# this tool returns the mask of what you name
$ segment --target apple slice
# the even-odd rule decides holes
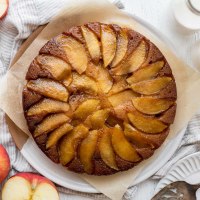
[[[10,170],[10,161],[9,156],[6,150],[3,146],[4,145],[0,145],[0,183],[6,178]]]
[[[43,79],[39,78],[36,80],[32,80],[27,83],[27,88],[45,96],[48,97],[58,100],[65,101],[67,101],[69,95],[67,90],[63,85],[58,82],[48,79]]]
[[[110,109],[106,109],[102,110],[98,110],[91,115],[87,117],[86,121],[85,122],[86,125],[94,129],[97,129],[102,128],[105,122],[109,115],[110,111]]]
[[[116,107],[128,101],[130,101],[134,98],[138,96],[137,94],[130,90],[126,90],[121,92],[108,97],[108,99],[111,103],[113,107]]]
[[[2,200],[18,200],[27,199],[36,200],[40,199],[49,200],[59,200],[59,196],[55,186],[51,181],[44,177],[31,173],[18,173],[18,174],[12,177],[7,181],[3,187],[2,192]]]
[[[99,148],[100,154],[102,159],[105,163],[107,165],[111,168],[117,170],[119,170],[117,164],[116,165],[115,154],[112,146],[111,139],[111,133],[110,129],[106,128],[104,128],[102,132],[102,136],[99,142]]]
[[[62,35],[62,37],[60,37],[58,42],[60,43],[61,47],[62,48],[63,48],[68,58],[68,60],[72,67],[80,74],[82,74],[86,70],[88,62],[88,56],[87,56],[85,47],[79,42],[77,40],[70,36],[66,36]]]
[[[134,74],[127,79],[127,82],[130,84],[135,83],[141,81],[147,80],[152,78],[157,75],[159,71],[163,68],[164,64],[164,61],[158,61],[156,62],[151,64],[134,72]]]
[[[6,15],[8,10],[9,2],[8,0],[1,0],[0,3],[0,19],[3,19]]]
[[[120,29],[118,34],[117,37],[117,46],[115,56],[111,64],[111,67],[116,67],[124,57],[127,51],[128,45],[128,37],[126,33],[125,29]]]
[[[85,119],[95,111],[99,109],[100,107],[100,101],[96,99],[89,99],[81,103],[75,111],[74,114],[74,118],[77,119],[83,119],[81,120]]]
[[[121,76],[117,78],[117,81],[116,79],[111,89],[108,94],[109,96],[120,92],[129,88],[129,87],[126,81],[125,77]]]
[[[97,141],[99,134],[100,133],[96,130],[92,130],[94,131],[90,131],[88,135],[82,142],[80,146],[80,158],[82,165],[83,163],[84,171],[85,171],[89,174],[91,174],[93,171],[93,163],[92,159],[96,149]]]
[[[78,93],[80,94],[72,94],[69,99],[70,110],[73,112],[77,109],[80,104],[87,100],[93,98],[89,95],[85,94]]]
[[[135,145],[140,148],[152,147],[152,148],[154,147],[149,140],[147,140],[144,136],[143,138],[144,133],[143,135],[142,133],[138,131],[129,124],[125,122],[124,125],[124,133],[126,137],[129,141]]]
[[[87,137],[88,133],[88,128],[82,124],[80,124],[71,131],[61,142],[59,148],[60,158],[60,162],[64,165],[68,164],[75,156],[75,152],[79,142],[85,138]]]
[[[134,111],[135,109],[133,105],[131,100],[129,101],[127,101],[115,107],[114,108],[114,112],[116,116],[118,119],[123,119],[121,120],[126,121],[128,120],[127,115],[127,113]]]
[[[69,64],[61,59],[54,56],[46,55],[40,55],[36,57],[37,62],[41,65],[41,68],[46,70],[50,72],[50,73],[56,80],[60,80],[64,78],[66,76],[71,73],[71,68]]]
[[[112,61],[115,55],[116,49],[116,37],[115,33],[112,28],[108,25],[101,24],[101,37],[102,51],[104,66],[105,67],[107,67]]]
[[[99,88],[105,93],[108,93],[111,88],[112,88],[113,82],[112,76],[110,75],[107,69],[103,68],[101,63],[97,64],[99,65],[95,65],[92,63],[91,62],[88,66],[87,70],[86,71],[86,75],[91,77],[91,78],[95,79],[98,84]]]
[[[100,46],[97,36],[90,30],[86,27],[85,26],[81,26],[82,33],[85,39],[88,50],[92,59],[95,63],[98,63],[101,56]]]
[[[132,111],[132,113],[128,113],[128,117],[131,123],[138,129],[144,132],[148,133],[152,133],[152,134],[161,132],[167,128],[167,126],[163,123],[157,119],[149,116],[146,116],[142,114],[135,110],[136,111]]]
[[[131,86],[132,90],[138,93],[146,95],[150,95],[155,94],[157,93],[168,85],[172,80],[172,78],[170,77],[159,77],[151,80],[147,80],[132,84]]]
[[[81,27],[79,26],[73,26],[67,31],[63,33],[68,36],[69,36],[69,35],[73,37],[75,39],[81,43],[84,43],[85,42],[81,31]]]
[[[145,41],[143,40],[139,45],[133,52],[129,57],[122,62],[116,67],[111,70],[112,73],[116,75],[121,75],[131,73],[135,71],[142,65],[146,58],[147,50],[147,45]]]
[[[91,78],[85,75],[84,74],[80,75],[77,73],[72,73],[73,78],[72,78],[73,80],[71,84],[70,84],[68,88],[71,92],[82,91],[83,91],[90,94],[94,94],[96,95],[98,91],[98,87],[96,82]]]
[[[41,100],[40,102],[33,105],[27,112],[27,116],[40,115],[47,115],[49,113],[66,112],[69,110],[69,104],[64,102],[54,100],[45,98],[46,99]]]
[[[169,130],[164,131],[159,134],[149,134],[143,133],[139,131],[134,128],[129,124],[125,122],[124,125],[124,133],[128,140],[140,148],[148,148],[146,147],[153,149],[160,147],[161,144],[163,143],[167,136],[169,132]]]
[[[162,114],[159,118],[159,120],[167,124],[171,124],[175,121],[174,120],[176,112],[176,107],[177,107],[176,103],[167,110],[163,113]]]
[[[92,31],[93,31],[94,34],[99,38],[100,38],[100,23],[98,22],[90,22],[84,25],[86,26]]]
[[[62,137],[70,132],[73,128],[73,126],[69,125],[71,124],[65,123],[58,128],[53,131],[49,136],[47,141],[46,146],[47,149],[57,144],[57,143],[60,139]]]
[[[109,70],[107,70],[101,66],[99,66],[98,69],[98,77],[97,75],[96,79],[98,82],[99,86],[104,93],[108,93],[112,87],[113,83],[112,77],[111,76],[108,71]]]
[[[69,120],[69,119],[65,114],[61,113],[57,114],[53,114],[46,117],[36,128],[34,132],[34,136],[36,137],[42,134],[45,134],[50,132]]]
[[[118,156],[127,161],[134,162],[139,162],[137,161],[141,160],[140,156],[138,155],[134,147],[129,143],[120,127],[117,125],[113,128],[112,133],[112,144],[115,151]]]
[[[67,87],[71,84],[73,79],[72,78],[72,74],[70,73],[64,77],[62,81],[63,85],[66,87]]]
[[[174,102],[168,99],[162,99],[150,97],[138,97],[140,98],[136,98],[132,99],[133,104],[136,109],[143,113],[152,115],[161,113],[168,109]]]

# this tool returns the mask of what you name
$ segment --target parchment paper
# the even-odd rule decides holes
[[[0,81],[0,106],[17,126],[27,134],[29,134],[23,114],[22,103],[21,104],[23,86],[26,83],[24,77],[31,62],[38,53],[41,47],[51,38],[59,34],[70,27],[75,25],[79,25],[91,21],[98,21],[108,23],[116,23],[122,26],[127,26],[141,33],[151,40],[155,44],[158,46],[167,59],[171,67],[176,80],[178,93],[177,108],[177,112],[174,124],[171,127],[170,136],[166,139],[168,140],[172,139],[187,123],[192,116],[200,107],[200,95],[199,91],[200,83],[200,74],[187,66],[170,51],[163,42],[157,38],[147,29],[132,19],[132,18],[122,11],[118,10],[115,6],[105,0],[77,0],[75,1],[69,1],[67,7],[46,26],[43,30],[14,65]],[[150,158],[133,169],[110,176],[104,176],[100,177],[85,175],[81,175],[82,178],[87,181],[101,192],[113,199],[117,200],[121,198],[128,187],[139,173],[151,160]]]

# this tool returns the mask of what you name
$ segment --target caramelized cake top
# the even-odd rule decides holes
[[[93,22],[80,26],[73,27],[67,31],[53,38],[45,44],[30,65],[26,76],[27,82],[23,92],[23,101],[25,117],[30,131],[41,150],[54,162],[60,163],[75,172],[99,175],[107,175],[132,168],[141,161],[150,157],[153,153],[163,142],[168,135],[170,123],[173,123],[176,109],[176,84],[169,65],[163,55],[155,45],[142,35],[130,29],[113,24],[105,24]]]

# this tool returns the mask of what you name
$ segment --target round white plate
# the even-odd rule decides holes
[[[199,184],[200,182],[200,152],[197,152],[182,159],[176,163],[163,179],[160,180],[155,190],[155,193],[159,192],[161,189],[170,184],[176,181],[186,181],[187,183],[194,184]]]
[[[40,173],[59,185],[71,189],[78,191],[92,193],[100,193],[95,188],[88,183],[81,179],[79,175],[74,173],[67,170],[63,167],[54,163],[44,155],[31,138],[30,137],[23,147],[21,151],[22,154],[29,163]],[[146,161],[150,161],[147,167],[145,167],[133,181],[130,186],[137,184],[145,180],[151,176],[163,166],[170,158],[174,153],[178,147],[180,143],[185,132],[185,128],[177,134],[173,139],[168,142],[165,142],[155,153],[151,158]],[[148,28],[152,32],[161,40],[165,42],[165,44],[173,50],[172,44],[158,31],[150,25],[142,20],[135,16],[131,15],[134,19]]]

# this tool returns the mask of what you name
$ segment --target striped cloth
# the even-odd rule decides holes
[[[66,4],[68,0],[61,0],[57,1],[53,0],[12,0],[10,4],[9,9],[8,15],[4,19],[0,21],[0,76],[3,76],[8,68],[12,59],[20,46],[25,39],[40,25],[46,24],[51,18],[53,16]],[[187,128],[185,135],[179,148],[174,155],[163,168],[159,170],[152,178],[157,179],[162,178],[176,161],[182,158],[199,150],[200,148],[200,112],[191,120]],[[4,113],[0,110],[0,144],[4,145],[8,152],[11,160],[12,169],[10,172],[9,177],[13,175],[18,172],[36,172],[27,162],[16,148],[14,143],[10,135],[7,127],[5,122]],[[61,200],[70,199],[78,200],[91,199],[109,199],[102,194],[89,194],[73,191],[69,189],[58,187],[60,194]],[[123,198],[127,200],[134,198],[134,195],[136,191],[136,187],[131,187],[133,188],[128,189]],[[123,5],[117,1],[118,7],[122,7]],[[0,184],[0,192],[2,186]]]

